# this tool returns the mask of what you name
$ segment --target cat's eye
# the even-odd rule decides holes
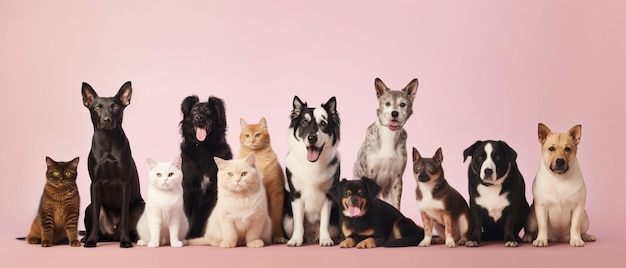
[[[233,177],[234,176],[233,172],[229,172],[227,174],[229,177]]]
[[[257,138],[258,138],[262,135],[260,133],[256,133],[255,136]]]
[[[249,134],[245,134],[245,138],[250,138],[250,135]]]
[[[73,174],[69,171],[65,171],[64,174],[65,177],[69,177]]]
[[[170,177],[174,176],[174,173],[172,172],[171,171],[168,175],[168,177]]]
[[[162,177],[162,173],[156,173],[156,175],[158,178]]]
[[[244,177],[248,175],[248,172],[245,172],[245,171],[241,173],[241,177]]]
[[[61,173],[57,171],[53,171],[52,174],[53,177],[58,177],[60,174]]]
[[[402,107],[402,108],[406,107],[406,103],[402,102],[401,104],[400,102],[400,107]]]

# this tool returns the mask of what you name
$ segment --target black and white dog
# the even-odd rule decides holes
[[[339,235],[338,222],[338,210],[327,193],[333,184],[339,181],[340,173],[340,161],[337,149],[340,138],[340,121],[336,106],[336,100],[334,96],[320,107],[310,108],[295,95],[293,102],[293,109],[290,116],[291,120],[288,136],[289,144],[289,151],[285,159],[288,198],[290,202],[286,202],[285,215],[283,222],[284,229],[289,238],[287,246],[300,246],[304,243],[314,243],[318,241],[321,246],[332,246]]]
[[[478,246],[481,240],[504,240],[507,247],[516,247],[520,240],[519,233],[525,224],[529,210],[529,206],[525,194],[525,183],[516,163],[517,153],[503,141],[488,140],[476,142],[464,151],[464,162],[470,155],[472,158],[468,170],[470,206],[470,216],[472,223],[472,228],[466,246],[474,247]]]
[[[185,98],[180,105],[183,117],[180,123],[180,127],[183,140],[180,146],[182,159],[184,210],[190,225],[186,238],[195,238],[203,236],[207,220],[217,200],[217,173],[218,169],[213,157],[217,156],[223,159],[232,159],[232,152],[226,141],[225,134],[227,126],[224,103],[222,99],[211,96],[207,102],[201,102],[197,96],[193,95]]]

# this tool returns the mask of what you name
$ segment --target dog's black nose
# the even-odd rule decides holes
[[[195,115],[193,119],[195,121],[201,121],[203,120],[203,116],[201,115]]]
[[[105,123],[111,123],[111,118],[110,117],[106,117],[102,119],[102,122]]]
[[[565,160],[561,158],[557,159],[556,160],[556,165],[559,166],[559,167],[564,165],[565,164]]]
[[[309,143],[313,143],[317,142],[317,135],[308,135],[307,140],[308,138]]]
[[[391,115],[392,115],[393,118],[395,118],[399,116],[399,113],[396,111],[392,111]]]
[[[493,175],[493,170],[489,168],[488,168],[483,172],[485,172],[485,176],[490,177]]]

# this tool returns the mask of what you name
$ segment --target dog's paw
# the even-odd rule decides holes
[[[74,240],[72,241],[68,244],[72,247],[81,247],[82,245],[82,243],[78,240]]]
[[[254,248],[259,248],[264,246],[264,244],[263,240],[259,239],[255,240],[254,240],[247,243],[247,247]]]
[[[446,247],[450,248],[454,248],[456,245],[456,244],[453,238],[451,237],[447,238],[446,237],[445,243]]]
[[[83,247],[88,248],[93,248],[97,246],[97,242],[95,241],[90,241],[88,240],[87,242],[86,240],[83,246]]]
[[[516,241],[506,241],[504,245],[506,246],[504,247],[518,247],[518,242]]]
[[[223,241],[220,243],[220,247],[223,248],[235,248],[236,246],[236,241]]]
[[[283,244],[287,243],[288,240],[286,238],[282,237],[274,237],[272,242],[275,244]]]
[[[422,240],[418,245],[418,246],[423,247],[427,247],[431,245],[431,241],[430,239],[426,239],[426,238]]]
[[[137,245],[140,246],[146,246],[148,245],[148,241],[142,240],[141,239],[137,241]]]
[[[526,243],[530,243],[534,241],[535,237],[531,234],[525,234],[522,239],[522,241]]]
[[[320,238],[319,243],[320,246],[325,247],[329,247],[334,245],[334,241],[330,238]]]
[[[470,241],[472,240],[468,241],[465,244],[466,247],[477,247],[479,246],[479,242],[477,241]]]
[[[128,241],[121,241],[120,244],[120,248],[132,248],[133,246],[132,242]],[[150,246],[150,245],[151,244],[147,245]]]
[[[458,245],[465,245],[467,242],[468,241],[467,238],[463,237],[464,238],[460,238],[456,243]]]
[[[533,241],[533,246],[538,247],[546,247],[548,246],[548,242],[547,239],[537,239]]]
[[[298,247],[302,245],[303,243],[303,238],[295,238],[295,237],[288,240],[287,245],[287,246],[292,247]]]
[[[570,242],[570,246],[577,247],[584,247],[584,241],[581,239],[571,239]]]
[[[355,241],[351,238],[347,238],[338,245],[342,248],[351,248],[355,246]]]
[[[182,247],[183,247],[185,243],[183,242],[185,241],[172,241],[174,240],[170,241],[170,246],[175,248]]]
[[[357,248],[362,249],[370,248],[374,248],[376,247],[375,240],[372,238],[369,238],[365,239],[356,245]]]
[[[49,247],[53,246],[53,245],[52,241],[48,240],[45,240],[41,241],[41,247]]]
[[[582,234],[582,237],[583,241],[588,242],[594,242],[596,241],[596,237],[594,235],[588,234]]]

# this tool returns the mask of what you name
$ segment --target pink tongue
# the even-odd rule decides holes
[[[320,155],[320,151],[318,148],[314,147],[308,147],[307,150],[307,157],[308,161],[313,162],[317,161]]]
[[[393,131],[395,131],[399,129],[400,128],[400,124],[399,122],[395,120],[390,120],[388,124],[388,128]]]
[[[199,141],[204,141],[207,135],[206,128],[196,127],[196,139]]]
[[[350,206],[348,210],[349,214],[352,216],[357,216],[361,213],[361,209],[359,207],[351,206]]]

